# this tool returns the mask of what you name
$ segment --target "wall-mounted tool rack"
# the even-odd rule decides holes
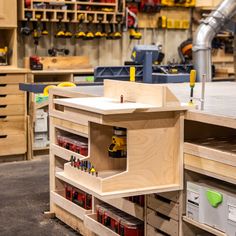
[[[78,17],[80,14],[84,14],[83,23],[100,23],[104,24],[109,23],[120,23],[123,19],[125,11],[125,0],[114,0],[101,2],[81,1],[65,1],[35,0],[31,0],[30,4],[26,5],[24,0],[20,0],[19,9],[19,20],[24,21],[30,20],[31,21],[36,21],[38,20],[36,16],[38,14],[42,15],[40,21],[45,22],[68,22],[75,23],[79,22]]]

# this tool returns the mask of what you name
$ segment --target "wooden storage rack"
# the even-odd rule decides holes
[[[83,23],[88,23],[92,21],[88,18],[93,18],[92,23],[100,23],[104,24],[109,23],[118,23],[117,18],[118,17],[122,19],[124,15],[125,9],[125,1],[123,0],[120,1],[116,0],[110,3],[99,2],[69,1],[71,0],[63,1],[59,1],[64,4],[68,8],[64,10],[51,7],[51,9],[37,8],[33,6],[38,3],[43,3],[49,6],[49,0],[32,0],[30,6],[28,7],[25,6],[25,1],[19,0],[19,19],[22,21],[27,21],[26,12],[31,13],[32,15],[31,21],[37,21],[35,16],[37,13],[42,15],[41,21],[48,22],[59,22],[58,16],[63,16],[61,22],[66,22],[77,23],[79,22],[78,17],[79,14],[84,14],[85,18]],[[102,22],[97,18],[103,16],[103,20]],[[111,9],[108,11],[104,10],[104,8]],[[80,9],[84,6],[84,10]],[[50,5],[53,6],[55,5]]]
[[[5,161],[23,159],[27,159],[27,124],[26,101],[26,97],[25,93],[19,90],[19,83],[22,83],[26,81],[26,74],[24,70],[16,69],[14,70],[1,70],[0,79],[0,161]]]

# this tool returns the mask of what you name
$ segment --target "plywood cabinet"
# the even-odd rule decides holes
[[[0,0],[0,28],[13,27],[17,27],[17,1],[15,0]]]

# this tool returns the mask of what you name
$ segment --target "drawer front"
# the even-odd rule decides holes
[[[158,231],[158,230],[151,226],[147,224],[147,236],[164,236],[167,234],[164,234]]]
[[[3,135],[16,134],[25,133],[26,131],[26,118],[23,116],[0,116],[0,134]]]
[[[178,231],[179,227],[178,226],[178,222],[172,219],[165,216],[163,216],[150,209],[147,209],[147,223],[153,227],[160,230],[161,231],[170,235],[171,236],[178,236]]]
[[[0,105],[0,116],[18,115],[25,115],[25,106],[23,105]]]
[[[25,74],[1,74],[0,72],[0,84],[11,84],[24,83],[26,81],[25,76]]]
[[[23,94],[12,94],[14,95],[8,94],[4,94],[6,95],[0,95],[0,105],[22,105],[26,103],[25,99],[25,95]]]
[[[19,89],[19,84],[9,84],[3,83],[5,84],[0,84],[0,95],[13,94],[22,94],[25,92],[20,90]]]
[[[14,155],[27,153],[26,152],[26,134],[19,134],[1,135],[0,133],[0,156]]]
[[[153,195],[149,195],[147,198],[147,206],[155,211],[167,216],[178,221],[179,219],[179,204],[164,198],[164,197],[154,194]]]
[[[162,197],[170,200],[171,201],[178,203],[180,202],[180,191],[171,191],[173,192],[159,193],[157,194]]]

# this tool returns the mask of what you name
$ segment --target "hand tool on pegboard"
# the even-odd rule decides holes
[[[41,30],[42,29],[38,28],[38,26],[37,22],[33,22],[33,32],[32,34],[34,42],[35,49],[35,53],[37,56],[37,50],[39,43],[39,41],[41,37]]]
[[[85,37],[82,39],[86,40],[90,40],[94,39],[94,33],[92,31],[92,23],[94,19],[93,15],[92,14],[88,14],[87,17],[88,22],[87,27],[87,31]]]
[[[47,29],[47,27],[46,22],[43,22],[42,25],[42,34],[43,36],[47,36],[49,33]]]
[[[26,22],[22,22],[22,26],[20,30],[22,35],[28,36],[32,33],[32,29],[30,27],[30,21],[32,18],[32,12],[26,12],[25,16],[27,20]]]
[[[104,18],[104,15],[100,14],[98,14],[97,17],[97,19],[99,23],[97,24],[96,31],[94,35],[95,38],[102,38],[103,37],[102,28],[102,22]]]
[[[142,38],[142,34],[138,31],[138,18],[137,16],[138,10],[137,6],[131,5],[126,8],[126,26],[129,30],[130,39],[140,40]]]
[[[83,23],[85,19],[85,15],[82,13],[78,14],[77,17],[78,23],[77,28],[77,32],[75,33],[75,37],[79,39],[80,38],[84,38],[86,35],[83,29]]]
[[[65,35],[64,37],[67,38],[72,38],[73,35],[70,29],[70,27],[69,23],[65,23],[65,33],[64,31]]]
[[[65,38],[65,29],[64,31],[62,22],[63,18],[63,14],[61,14],[63,13],[59,14],[58,13],[57,18],[59,21],[57,24],[57,31],[55,35],[56,38]]]
[[[196,0],[161,0],[161,4],[164,6],[175,7],[175,6],[186,7],[194,7],[196,3]]]

